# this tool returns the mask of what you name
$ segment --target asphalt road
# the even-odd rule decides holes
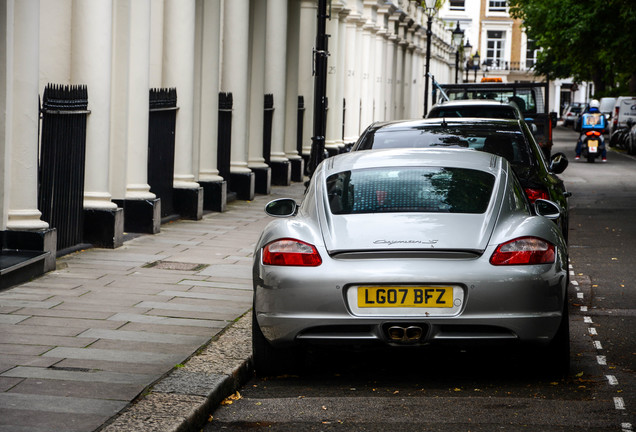
[[[576,133],[559,126],[555,133],[555,151],[565,151],[571,163],[562,176],[573,196],[570,200],[570,258],[573,284],[570,291],[571,373],[566,379],[555,378],[543,368],[544,363],[532,353],[498,350],[473,350],[465,351],[434,349],[419,351],[378,352],[316,351],[307,355],[307,369],[300,375],[250,380],[237,395],[214,411],[204,431],[400,431],[634,431],[635,377],[636,271],[635,261],[636,245],[636,158],[610,151],[607,164],[573,161]]]

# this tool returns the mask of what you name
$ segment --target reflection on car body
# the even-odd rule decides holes
[[[410,347],[441,343],[521,343],[542,345],[547,361],[556,370],[565,371],[569,362],[569,336],[566,300],[568,265],[566,241],[551,220],[560,216],[561,209],[553,202],[539,199],[531,206],[509,162],[500,156],[462,148],[420,148],[352,152],[326,159],[316,169],[300,206],[288,198],[271,201],[265,209],[276,218],[265,228],[255,248],[253,268],[254,305],[252,327],[253,357],[256,372],[263,375],[291,372],[308,346],[328,345]]]

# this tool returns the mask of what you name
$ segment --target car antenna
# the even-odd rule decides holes
[[[448,126],[446,121],[445,117],[442,117],[442,121],[441,125],[442,127],[446,127]]]

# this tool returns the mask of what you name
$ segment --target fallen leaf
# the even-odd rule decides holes
[[[576,375],[574,376],[579,377],[583,376],[584,373],[582,372],[577,373]]]
[[[324,410],[327,410],[327,407],[323,405],[321,408]]]
[[[555,386],[559,384],[558,382],[552,382],[549,384]]]

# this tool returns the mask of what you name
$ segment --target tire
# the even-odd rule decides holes
[[[594,163],[595,161],[595,156],[590,155],[590,156],[587,157],[588,164],[589,163]]]
[[[271,345],[262,332],[256,318],[256,314],[254,308],[252,310],[252,353],[253,363],[256,375],[261,377],[281,375],[295,372],[299,367],[301,358],[300,354],[302,350],[295,348],[277,348]]]
[[[551,372],[560,377],[565,377],[569,374],[570,368],[570,343],[569,320],[568,301],[566,295],[565,303],[562,315],[562,320],[557,332],[552,340],[549,344],[546,350],[546,354],[547,360],[551,366]]]
[[[636,140],[635,135],[630,134],[628,140],[628,147],[627,151],[629,155],[635,155],[636,153]]]

